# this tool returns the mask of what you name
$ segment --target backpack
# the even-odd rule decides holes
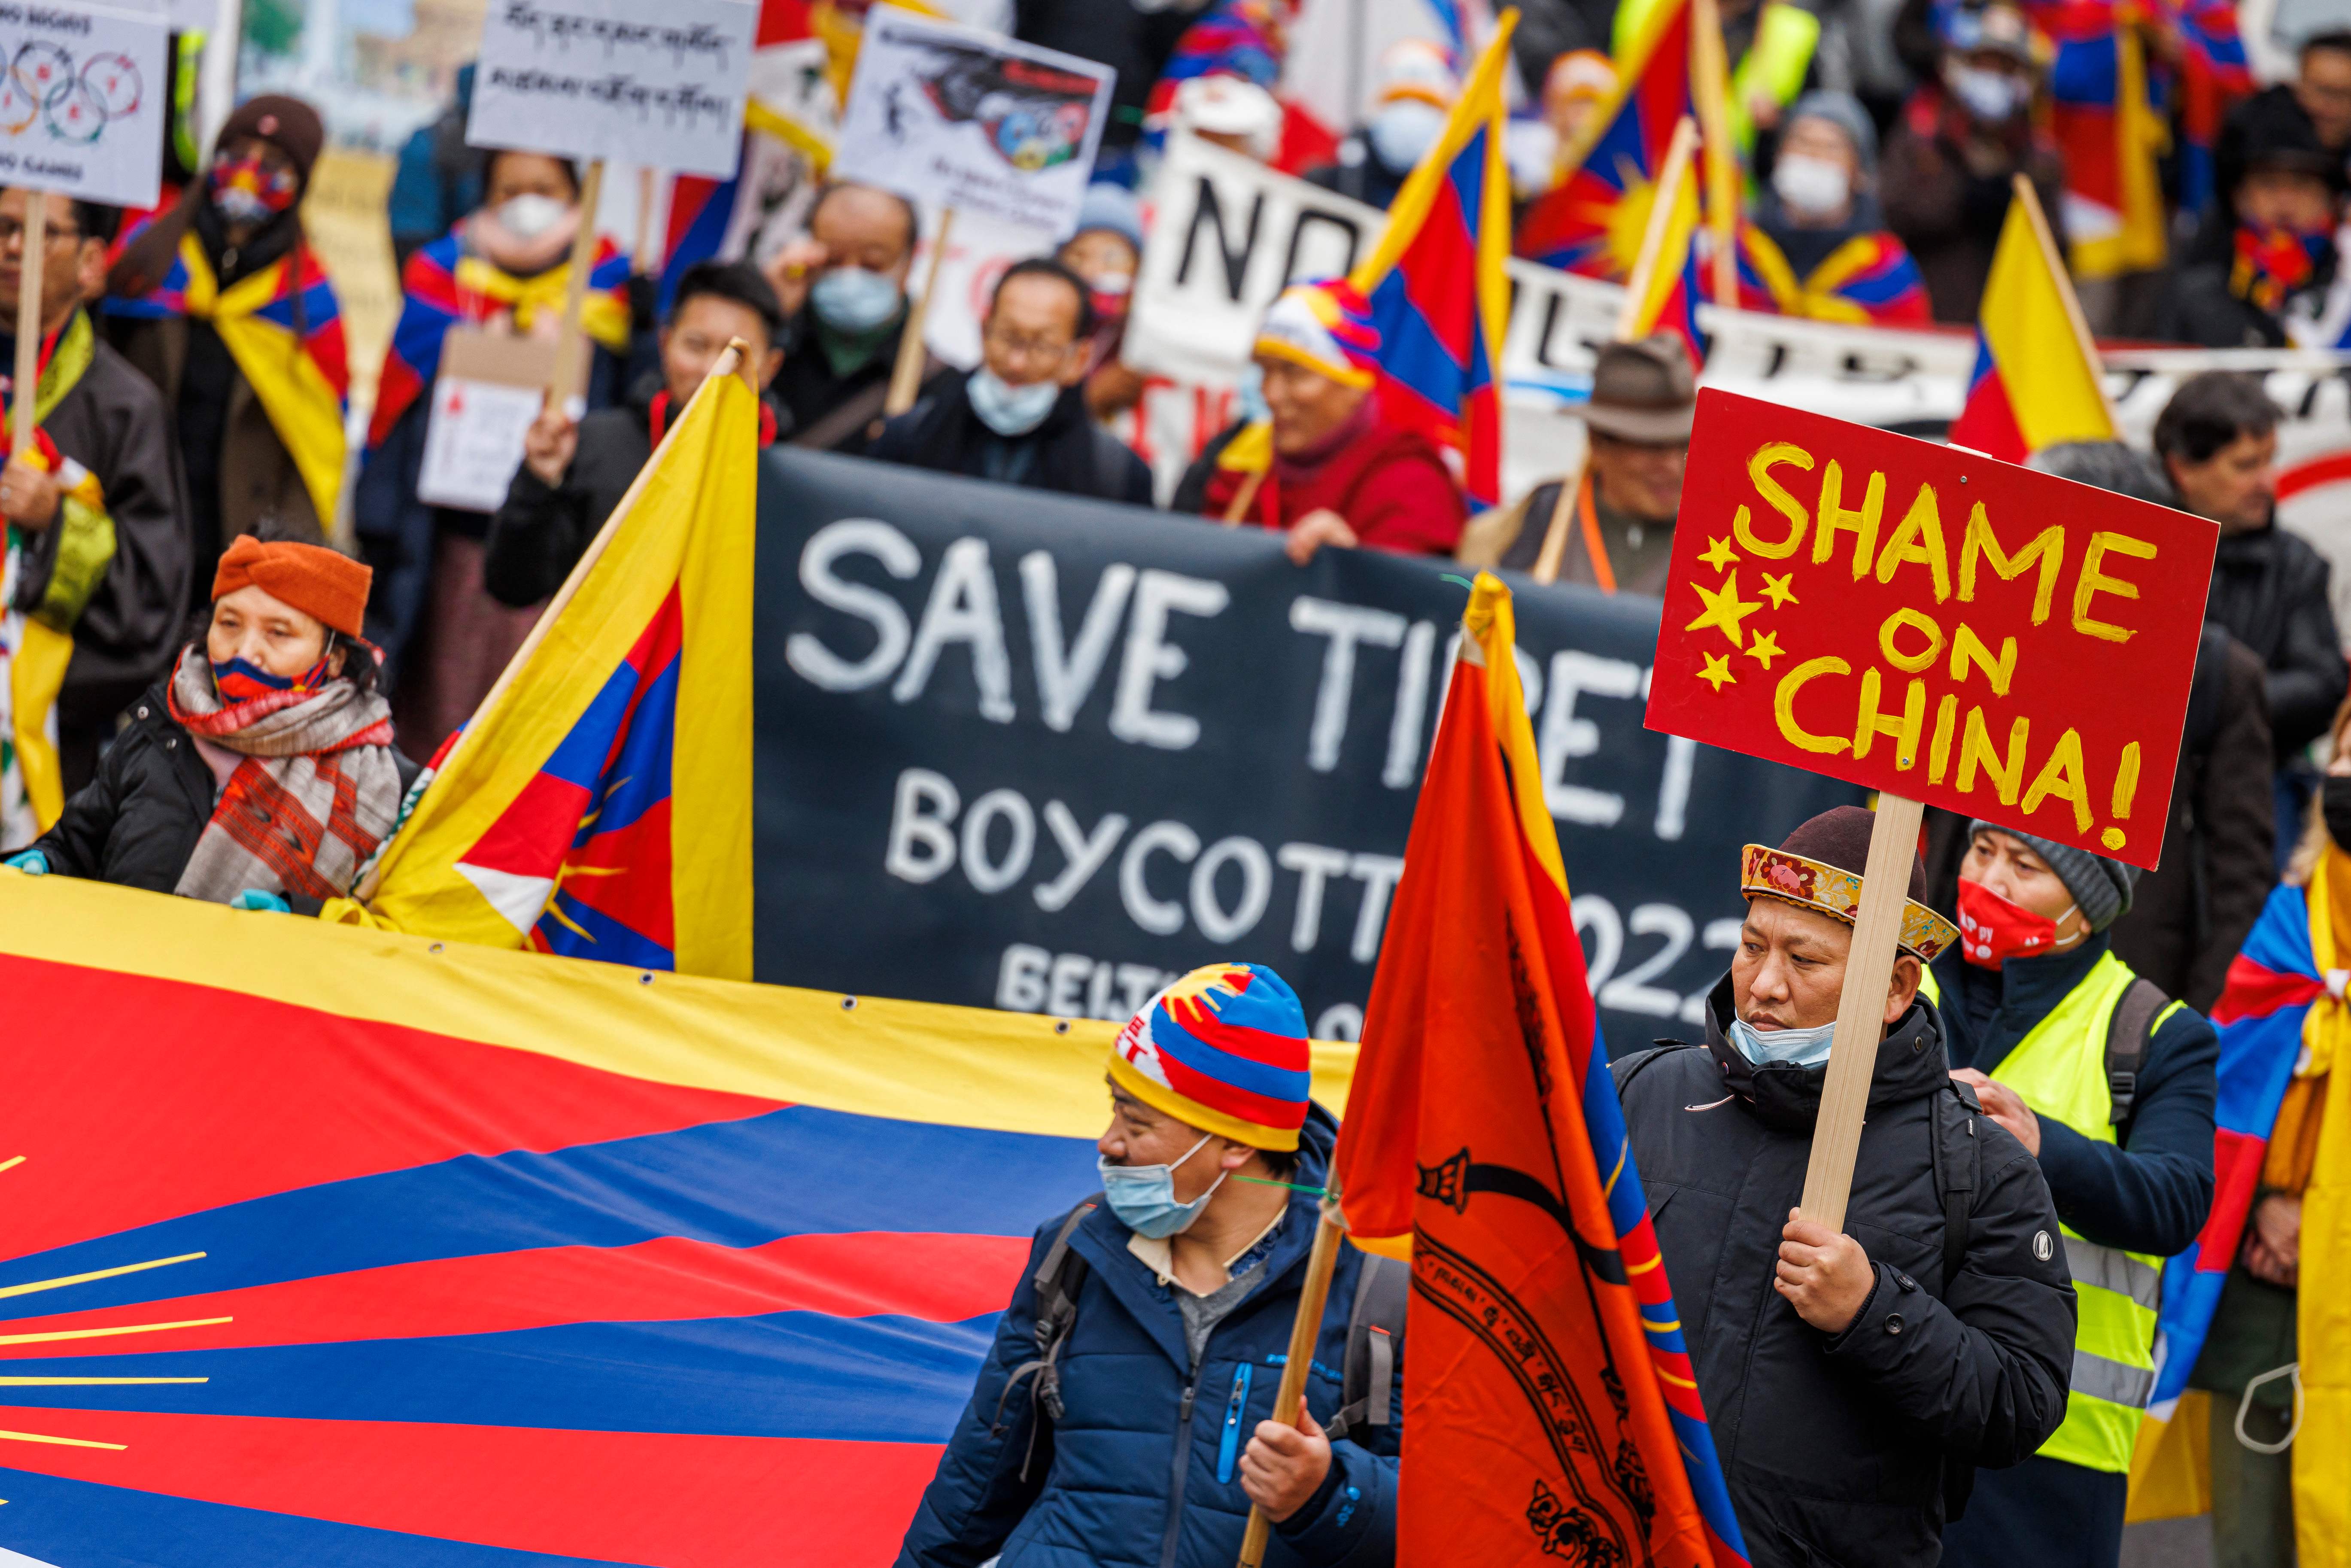
[[[1398,1260],[1365,1252],[1352,1308],[1343,1366],[1341,1407],[1322,1427],[1332,1442],[1365,1428],[1389,1426],[1396,1349],[1403,1336],[1409,1290],[1409,1267]],[[1090,1270],[1087,1262],[1069,1247],[1072,1233],[1103,1199],[1099,1192],[1075,1207],[1065,1219],[1032,1278],[1038,1297],[1035,1328],[1036,1356],[1015,1369],[998,1400],[991,1434],[1001,1435],[1004,1405],[1025,1380],[1035,1378],[1034,1401],[1044,1416],[1058,1421],[1067,1414],[1059,1387],[1058,1356],[1073,1331],[1079,1299]],[[1024,1482],[1036,1448],[1034,1427],[1020,1475]]]

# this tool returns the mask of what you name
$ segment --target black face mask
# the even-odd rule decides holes
[[[2328,776],[2322,782],[2322,812],[2328,833],[2337,849],[2351,853],[2351,777]]]

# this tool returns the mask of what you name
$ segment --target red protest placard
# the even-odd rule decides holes
[[[2218,534],[2211,521],[1944,446],[1721,392],[1700,393],[1646,717],[1649,727],[1903,795],[2150,868],[2158,863]]]

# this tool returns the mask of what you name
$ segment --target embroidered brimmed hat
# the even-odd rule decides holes
[[[1829,915],[1849,925],[1855,923],[1875,813],[1864,808],[1845,805],[1816,816],[1795,829],[1778,849],[1750,842],[1742,852],[1741,893],[1749,898],[1763,896]],[[1959,939],[1958,928],[1927,904],[1924,869],[1914,853],[1897,944],[1900,949],[1928,964]]]

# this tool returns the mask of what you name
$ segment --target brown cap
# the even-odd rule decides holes
[[[247,586],[256,586],[285,603],[312,616],[329,628],[355,638],[361,636],[364,611],[371,580],[371,569],[329,548],[288,541],[264,543],[249,535],[238,536],[220,559],[212,592],[214,601]]]
[[[306,187],[324,144],[325,131],[318,112],[304,101],[286,95],[264,94],[240,104],[224,123],[214,143],[215,150],[240,137],[256,137],[279,149],[292,162]]]
[[[1661,331],[1638,341],[1607,343],[1598,352],[1589,404],[1583,416],[1588,428],[1623,440],[1653,444],[1687,443],[1692,430],[1696,393],[1695,374],[1680,337]]]

